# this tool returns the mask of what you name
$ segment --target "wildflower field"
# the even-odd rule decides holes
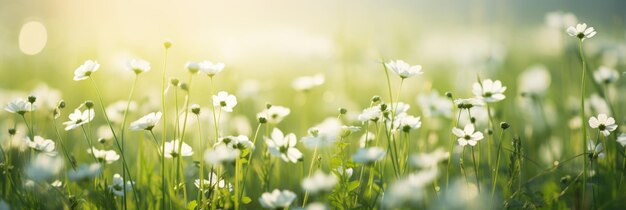
[[[401,1],[351,1],[289,2],[274,0],[263,2],[67,2],[3,1],[0,10],[0,105],[0,209],[446,209],[626,209],[626,27],[626,4],[619,1],[527,1],[457,1],[455,6],[443,2]]]

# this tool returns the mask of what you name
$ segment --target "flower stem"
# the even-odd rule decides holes
[[[586,77],[585,79],[586,71],[586,62],[583,50],[582,43],[582,39],[579,39],[579,51],[581,59],[582,65],[581,89],[581,96],[580,105],[581,109],[580,116],[582,130],[583,152],[584,153],[587,146],[587,141],[585,119],[585,85]],[[587,174],[586,165],[587,159],[585,156],[583,159],[583,179],[582,194],[582,198],[581,202],[584,207],[586,189]]]

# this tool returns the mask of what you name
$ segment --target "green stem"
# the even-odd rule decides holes
[[[166,81],[166,76],[168,52],[169,47],[165,47],[165,53],[163,65],[162,77],[161,100],[163,124],[163,133],[162,140],[161,142],[165,143],[167,136],[167,123],[166,116],[167,116],[166,112],[165,91],[167,80]],[[163,198],[161,202],[161,206],[163,210],[165,209],[166,205],[166,189],[165,191],[166,185],[165,177],[164,156],[160,154],[158,155],[161,157],[162,163],[162,171],[161,175],[162,175],[161,179],[162,183],[161,190],[162,190]],[[174,89],[178,89],[175,86]],[[157,151],[159,151],[158,149],[157,147]],[[156,143],[156,138],[155,141]]]
[[[579,51],[582,63],[582,67],[581,88],[581,97],[580,106],[581,110],[580,114],[582,130],[582,134],[583,146],[582,148],[584,153],[587,146],[587,142],[585,118],[585,84],[586,78],[585,79],[586,68],[586,62],[583,50],[582,43],[582,39],[579,39]],[[587,179],[586,166],[587,159],[586,156],[583,160],[583,175],[582,198],[581,202],[584,206],[586,191],[586,183]]]
[[[476,182],[477,182],[476,184],[479,194],[480,192],[480,178],[478,172],[478,168],[476,164],[476,161],[474,153],[474,149],[473,146],[471,150],[473,162],[474,166]]]

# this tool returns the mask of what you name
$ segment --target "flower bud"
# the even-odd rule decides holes
[[[450,92],[446,92],[445,95],[446,97],[451,98],[453,97],[452,93]]]
[[[500,125],[500,127],[504,130],[508,129],[510,126],[511,125],[506,122],[501,122]]]
[[[172,45],[172,43],[170,39],[166,39],[163,44],[163,46],[166,48],[164,49],[169,49]]]
[[[90,100],[88,100],[84,102],[85,106],[89,109],[92,109],[94,105],[92,101]]]
[[[267,123],[267,119],[264,117],[259,117],[258,119],[259,123],[263,124]]]
[[[174,86],[178,86],[180,82],[178,78],[170,78],[170,84]]]
[[[32,96],[28,96],[28,99],[29,103],[33,104],[36,100],[36,96],[30,95]]]
[[[192,114],[193,113],[197,115],[201,114],[200,113],[200,106],[197,104],[192,104],[191,107]]]
[[[373,96],[371,100],[373,103],[376,103],[380,101],[380,96]]]
[[[14,128],[9,128],[8,131],[10,135],[15,135],[16,133],[16,129]]]
[[[267,109],[269,109],[273,106],[271,104],[267,103],[266,106]]]
[[[64,100],[60,100],[58,103],[57,107],[60,109],[62,109],[66,107],[66,104]]]
[[[339,108],[339,113],[343,115],[347,113],[347,109],[343,108]]]

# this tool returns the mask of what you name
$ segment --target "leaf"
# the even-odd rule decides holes
[[[197,204],[196,200],[192,200],[194,201],[189,202],[186,208],[188,210],[194,210],[197,205]]]
[[[242,197],[242,198],[241,202],[245,204],[248,204],[252,202],[252,199],[250,197],[246,196]]]
[[[358,181],[354,181],[350,182],[347,188],[349,193],[351,191],[352,191],[358,188],[360,184],[360,182]]]

